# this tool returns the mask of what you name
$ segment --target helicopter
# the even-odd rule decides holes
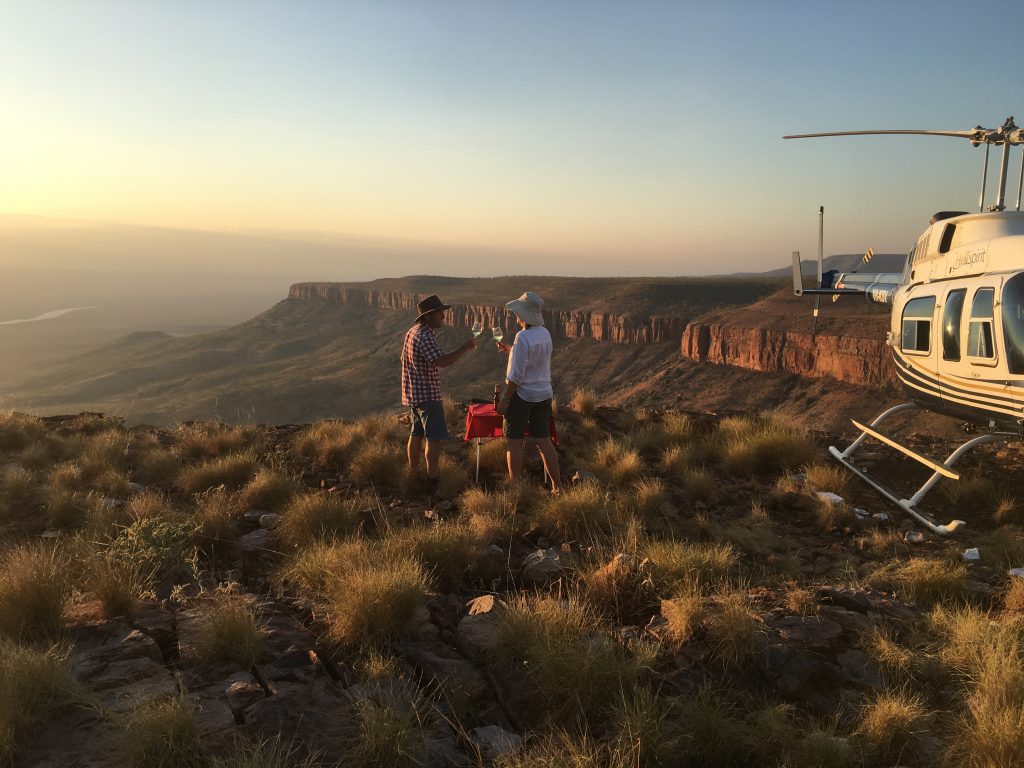
[[[994,130],[981,127],[959,131],[919,130],[873,130],[787,135],[784,139],[893,134],[958,137],[986,147],[979,212],[939,211],[908,253],[902,273],[822,272],[822,239],[819,227],[818,286],[804,288],[799,251],[793,253],[793,286],[795,295],[815,295],[815,317],[821,296],[863,295],[870,302],[892,307],[886,342],[891,349],[898,379],[908,401],[888,408],[867,425],[852,421],[860,434],[844,451],[832,445],[828,450],[835,459],[933,532],[948,536],[966,524],[961,519],[939,524],[932,515],[917,508],[942,476],[958,481],[957,460],[984,443],[1024,436],[1024,212],[1020,211],[1024,174],[1024,151],[1018,185],[1016,210],[1006,210],[1005,200],[1011,147],[1024,144],[1024,129],[1017,127],[1012,116]],[[942,462],[927,457],[879,430],[879,425],[898,413],[922,409],[978,425],[986,431],[962,444]],[[911,497],[901,498],[853,460],[857,451],[868,437],[892,447],[932,470],[932,475]],[[985,209],[989,151],[994,146],[1002,148],[994,203]]]

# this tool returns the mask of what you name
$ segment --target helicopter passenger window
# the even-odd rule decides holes
[[[967,357],[992,359],[996,356],[993,341],[993,311],[994,289],[990,288],[982,288],[975,292],[972,302],[968,333]]]
[[[961,341],[961,321],[966,289],[958,289],[949,292],[943,309],[942,328],[943,359],[949,361],[959,361],[961,357],[960,349]]]
[[[1024,374],[1024,273],[1019,273],[1005,282],[1001,310],[1003,322],[1003,329],[1007,360],[1010,374]]]
[[[935,296],[912,299],[908,302],[903,313],[901,347],[904,352],[915,352],[926,354],[930,351],[930,328],[936,301]]]

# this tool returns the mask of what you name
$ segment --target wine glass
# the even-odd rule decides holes
[[[496,342],[502,342],[504,336],[502,328],[500,326],[496,326],[491,329],[492,331],[493,337]]]
[[[482,322],[474,322],[472,326],[472,332],[475,339],[479,337],[483,333],[484,327]]]

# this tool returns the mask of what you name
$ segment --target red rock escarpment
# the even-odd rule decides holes
[[[667,316],[644,317],[577,310],[543,309],[545,324],[554,335],[570,339],[585,338],[629,344],[652,343],[679,340],[685,325],[685,319]],[[426,295],[403,292],[369,290],[328,283],[300,283],[291,286],[289,294],[290,299],[334,301],[350,305],[414,313],[417,305]],[[503,306],[493,306],[469,304],[453,304],[451,311],[451,325],[469,327],[475,322],[483,322],[487,327],[501,325],[507,328],[512,324],[512,313]]]
[[[683,334],[681,348],[683,356],[697,361],[731,365],[767,372],[786,372],[808,377],[829,376],[843,382],[873,386],[896,385],[896,375],[889,349],[882,338],[858,338],[849,336],[775,329],[733,327],[711,323],[696,322],[688,325]]]
[[[844,382],[872,386],[890,386],[897,381],[888,346],[884,344],[885,316],[876,312],[859,317],[855,308],[841,305],[830,320],[823,320],[817,333],[801,327],[809,322],[807,302],[778,294],[753,305],[704,320],[690,322],[680,317],[663,316],[641,317],[580,310],[544,309],[545,323],[553,335],[571,339],[585,338],[629,344],[681,341],[682,357],[702,362],[731,365],[771,373],[791,373],[807,377],[831,377]],[[406,292],[363,289],[340,284],[302,283],[290,286],[290,299],[332,301],[350,305],[413,313],[425,295]],[[451,324],[468,328],[473,322],[511,327],[512,313],[502,306],[454,304],[451,311]],[[756,317],[757,328],[749,322]]]

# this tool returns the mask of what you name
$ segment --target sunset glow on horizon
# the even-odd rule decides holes
[[[826,206],[831,252],[905,252],[935,209],[976,209],[982,156],[965,142],[905,137],[785,142],[787,133],[876,128],[959,129],[998,125],[1020,105],[1008,76],[978,74],[1001,51],[1012,51],[1024,9],[1004,9],[998,25],[953,3],[677,3],[475,2],[127,3],[3,2],[6,35],[0,50],[0,92],[4,106],[0,230],[20,216],[234,233],[252,230],[341,235],[547,254],[564,274],[621,268],[621,274],[705,274],[779,267],[791,250],[815,251],[818,204]],[[954,23],[961,56],[953,56],[942,42]]]

